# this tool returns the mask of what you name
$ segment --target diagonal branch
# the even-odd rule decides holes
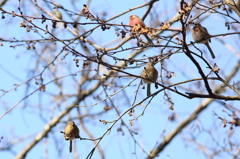
[[[162,142],[158,145],[156,149],[151,150],[147,159],[151,159],[158,155],[165,147],[165,146],[169,144],[176,135],[180,132],[191,122],[196,119],[201,112],[206,109],[209,105],[214,99],[205,99],[188,117],[176,126],[176,128],[171,132],[163,138]],[[240,62],[236,65],[235,66],[229,74],[226,79],[226,82],[229,82],[236,74],[239,70],[240,67],[239,66]],[[225,90],[220,84],[219,87],[218,85],[214,91],[219,93],[223,93]]]

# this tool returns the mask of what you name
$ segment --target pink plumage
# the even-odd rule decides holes
[[[136,15],[131,15],[129,18],[129,25],[134,26],[136,25],[145,26],[145,25],[141,19]],[[130,27],[131,30],[133,27]]]
[[[136,15],[133,15],[129,16],[129,25],[133,26],[140,25],[141,27],[145,27],[146,26],[140,18]],[[151,39],[150,39],[146,33],[143,33],[143,34],[147,40],[148,40],[149,44],[154,45],[154,44]],[[134,27],[130,27],[130,30],[134,29],[132,28]]]

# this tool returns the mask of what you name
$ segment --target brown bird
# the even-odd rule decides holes
[[[77,126],[75,125],[74,121],[69,121],[65,127],[64,130],[64,137],[66,140],[70,140],[70,144],[69,148],[70,154],[72,151],[72,140],[76,138],[80,138],[79,134],[79,130]]]
[[[211,42],[210,37],[210,35],[205,27],[203,27],[199,24],[195,24],[192,30],[192,37],[195,42],[205,44],[207,47],[209,51],[210,52],[213,59],[215,58],[215,56],[208,42]]]
[[[138,25],[143,26],[141,27],[145,27],[146,26],[140,18],[136,15],[132,15],[130,16],[129,17],[129,25],[133,26]],[[145,32],[144,34],[143,34],[148,41],[150,45],[151,44],[154,45],[152,41]],[[130,30],[134,29],[132,28],[134,27],[130,27]]]
[[[146,78],[147,79],[143,79],[142,79],[145,84],[146,82],[147,86],[147,96],[150,96],[151,94],[150,87],[151,89],[151,83],[156,82],[156,81],[158,77],[158,72],[155,67],[154,67],[152,62],[148,62],[146,66],[146,68],[145,66],[141,73],[141,77]],[[150,80],[145,80],[148,79]]]

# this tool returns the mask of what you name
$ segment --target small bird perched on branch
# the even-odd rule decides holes
[[[210,38],[210,34],[208,33],[207,29],[199,24],[195,24],[192,30],[192,37],[195,42],[205,44],[207,47],[209,51],[210,52],[213,59],[215,58],[215,56],[208,42],[211,42]]]
[[[70,154],[72,151],[72,140],[76,138],[80,138],[79,134],[79,130],[77,126],[75,125],[74,121],[69,121],[65,127],[64,130],[63,134],[64,132],[64,137],[66,140],[70,140],[70,144],[69,148]]]
[[[141,31],[140,30],[140,34],[142,31],[142,33],[148,41],[150,43],[148,44],[154,45],[154,44],[151,39],[150,39],[145,31],[147,27],[146,26],[140,18],[136,15],[132,15],[130,16],[129,17],[129,25],[133,26],[135,27],[130,27],[130,30],[133,31],[133,29],[137,26],[145,28],[145,30]]]
[[[147,96],[150,96],[151,94],[150,87],[151,89],[151,83],[156,82],[156,81],[158,77],[158,72],[155,67],[154,68],[153,62],[148,62],[146,66],[146,68],[145,66],[141,73],[141,77],[146,78],[147,79],[143,79],[142,79],[145,84],[146,82],[147,86]],[[150,80],[145,80],[148,79]]]
[[[58,7],[55,7],[53,10],[53,12],[58,19],[61,20],[62,20],[62,14],[61,13],[58,9]]]

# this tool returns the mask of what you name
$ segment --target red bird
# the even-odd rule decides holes
[[[129,25],[133,26],[138,25],[142,26],[146,26],[140,18],[136,15],[131,15],[129,18]],[[130,27],[131,31],[133,27]]]
[[[146,26],[140,18],[136,15],[132,15],[130,16],[129,17],[129,25],[133,26],[138,25],[143,26],[141,27],[145,27]],[[154,45],[152,41],[147,35],[145,32],[144,34],[143,34],[148,41],[149,43]],[[130,30],[134,29],[132,28],[134,27],[130,27]]]

